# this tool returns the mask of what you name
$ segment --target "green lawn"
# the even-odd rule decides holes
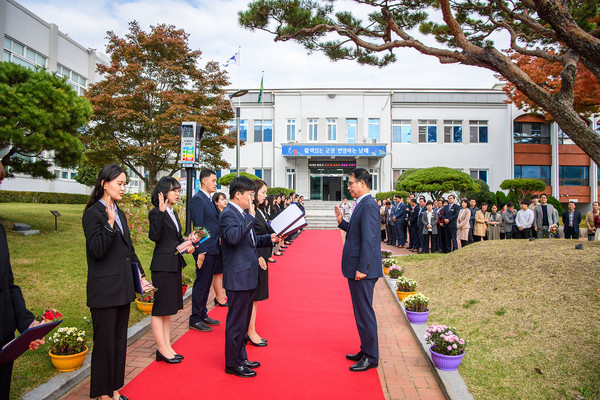
[[[85,241],[81,221],[84,205],[0,203],[0,219],[7,232],[11,261],[16,283],[21,287],[28,307],[36,315],[46,308],[57,308],[64,316],[63,326],[75,326],[87,329],[88,347],[92,345],[90,327],[86,326],[83,316],[91,317],[86,304],[86,285],[87,267],[85,251]],[[51,364],[48,354],[49,347],[47,343],[35,352],[28,352],[16,361],[12,381],[11,399],[21,398],[24,394],[58,373]],[[145,234],[135,248],[144,268],[149,276],[149,268],[154,245]],[[14,222],[25,223],[40,231],[39,235],[25,237],[12,231]],[[130,326],[145,317],[132,303]],[[63,215],[59,219],[57,232],[54,226],[54,218],[49,210],[57,210]],[[184,270],[186,275],[193,276],[193,259],[187,254],[188,267]]]
[[[431,313],[427,323],[453,326],[471,342],[459,371],[476,399],[600,399],[600,325],[598,321],[600,313],[600,242],[574,241],[547,239],[530,242],[520,240],[479,242],[448,255],[426,255],[399,257],[399,263],[405,267],[405,275],[418,281],[418,290],[430,298]],[[574,249],[575,243],[584,243],[584,251]]]

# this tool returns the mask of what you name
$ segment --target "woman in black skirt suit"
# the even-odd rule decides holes
[[[180,363],[183,357],[175,352],[171,346],[170,337],[170,316],[177,314],[178,310],[183,309],[182,288],[182,270],[186,263],[182,255],[176,254],[176,249],[184,240],[181,231],[181,225],[177,214],[172,207],[179,201],[181,187],[177,179],[169,176],[161,178],[154,189],[151,200],[155,208],[151,210],[148,216],[149,220],[149,238],[156,243],[150,268],[153,284],[157,289],[152,310],[151,325],[152,331],[157,343],[156,361],[164,361],[171,364]],[[194,251],[194,246],[190,245],[187,250],[189,254]]]
[[[260,336],[256,331],[256,325],[257,303],[264,300],[268,299],[269,295],[268,286],[268,260],[272,253],[272,246],[267,247],[260,247],[256,249],[259,257],[260,273],[259,285],[256,289],[251,318],[248,330],[248,341],[253,345],[259,347],[263,347],[267,345],[267,341]],[[268,218],[266,214],[265,201],[267,197],[267,184],[261,180],[255,180],[256,189],[254,202],[256,209],[256,219],[254,229],[256,236],[274,233],[268,222]]]
[[[137,266],[140,273],[144,275],[143,269],[132,244],[125,214],[115,204],[123,198],[127,178],[124,170],[116,164],[109,164],[101,169],[83,216],[82,224],[86,240],[86,251],[88,268],[87,283],[87,304],[91,311],[94,343],[91,360],[91,372],[90,397],[105,400],[111,399],[128,400],[125,396],[120,395],[118,390],[124,386],[125,367],[127,344],[127,330],[131,302],[135,299],[134,275],[139,273],[131,267]]]
[[[215,298],[214,300],[215,306],[226,307],[229,305],[226,301],[225,292],[223,286],[223,259],[220,251],[219,254],[213,275],[212,285],[215,292]],[[227,198],[225,194],[221,192],[215,192],[212,197],[212,201],[216,206],[220,214],[227,205]]]

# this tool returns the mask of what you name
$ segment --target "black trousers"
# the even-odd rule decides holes
[[[377,324],[376,316],[372,305],[374,289],[377,279],[366,279],[360,280],[348,279],[349,288],[356,322],[361,344],[360,350],[363,355],[366,355],[370,363],[378,363],[379,359]]]
[[[192,298],[192,310],[188,323],[193,324],[201,321],[207,317],[207,302],[214,273],[218,260],[218,254],[213,255],[205,255],[201,268],[196,268],[195,274],[196,278],[193,285]]]
[[[4,400],[5,399],[9,399],[10,391],[11,380],[13,367],[13,361],[8,363],[0,365],[0,399]],[[0,348],[2,347],[13,339],[14,339],[14,335],[3,339]]]
[[[436,240],[437,234],[432,234],[432,232],[428,232],[427,234],[423,234],[422,236],[423,244],[423,251],[424,253],[435,252],[436,246]]]
[[[564,226],[564,235],[565,239],[579,239],[579,233],[574,231],[574,228],[570,226]]]
[[[522,230],[520,230],[519,229],[517,238],[526,239],[530,238],[531,236],[531,232],[534,230],[530,228],[525,228]]]
[[[458,249],[457,236],[457,228],[447,227],[445,228],[446,234],[446,251],[448,252],[455,251]]]
[[[91,360],[91,371],[90,398],[96,398],[103,395],[112,396],[114,391],[124,387],[125,366],[127,346],[127,331],[130,308],[130,303],[122,306],[103,308],[90,308],[93,326],[93,337],[94,343]]]
[[[436,240],[437,240],[437,251],[439,251],[443,253],[446,253],[445,231],[445,227],[441,226],[438,225],[438,232]]]
[[[388,222],[387,224],[386,222],[387,238],[387,243],[390,244],[394,244],[396,239],[395,229],[395,225]]]
[[[246,346],[247,342],[245,338],[247,334],[251,316],[254,297],[256,289],[245,291],[241,291],[227,290],[228,300],[228,309],[226,321],[225,336],[225,359],[226,367],[237,367],[243,365],[244,360],[247,360]]]

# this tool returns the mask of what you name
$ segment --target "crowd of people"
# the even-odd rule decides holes
[[[423,196],[410,195],[406,200],[400,195],[377,201],[380,208],[381,224],[381,238],[382,242],[419,253],[448,253],[476,241],[507,239],[550,238],[558,238],[559,215],[555,207],[548,202],[548,196],[544,194],[531,196],[531,201],[524,199],[517,206],[512,202],[497,205],[488,203],[478,204],[475,199],[462,199],[458,202],[453,194],[441,197],[436,200],[428,200]],[[575,209],[576,203],[568,202],[568,208],[560,217],[562,221],[564,237],[568,239],[579,239],[579,226],[582,220],[581,213]],[[585,220],[589,240],[600,240],[600,218],[598,202],[594,202],[592,211],[587,213]],[[352,206],[345,200],[340,207],[345,211],[344,217],[350,218]]]

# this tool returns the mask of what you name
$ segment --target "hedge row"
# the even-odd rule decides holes
[[[86,204],[89,199],[89,195],[64,193],[39,192],[17,191],[4,191],[0,191],[0,203],[8,203],[12,202],[23,203],[33,203],[56,204]]]
[[[391,191],[387,192],[383,192],[377,193],[375,197],[379,200],[383,200],[388,198],[393,199],[394,194],[395,195],[400,195],[401,197],[405,199],[408,197],[409,193],[405,191]]]
[[[281,187],[270,187],[267,189],[267,193],[268,195],[272,194],[277,195],[281,193],[283,193],[287,196],[291,196],[290,195],[295,193],[296,192],[292,189],[285,188]]]

